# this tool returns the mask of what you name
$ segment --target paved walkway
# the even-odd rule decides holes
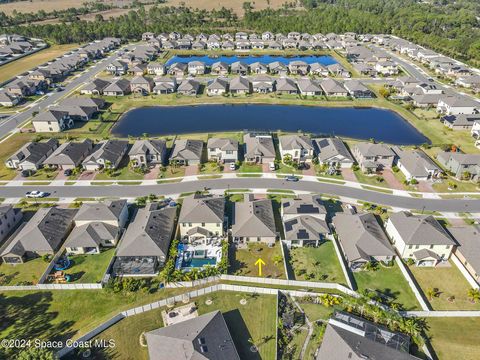
[[[150,169],[149,168],[149,172],[145,174],[144,179],[145,180],[155,180],[157,179],[160,172],[160,165],[156,165],[156,166]]]
[[[384,169],[382,174],[386,182],[392,190],[393,189],[398,190],[402,190],[404,189],[404,185],[397,179],[390,169]]]
[[[198,173],[198,166],[196,165],[189,165],[185,167],[185,176],[190,176],[197,175]]]
[[[341,171],[343,178],[347,181],[356,182],[358,181],[353,170],[350,168],[342,168]]]

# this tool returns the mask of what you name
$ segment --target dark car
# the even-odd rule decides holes
[[[295,182],[299,181],[299,178],[295,176],[291,175],[290,176],[286,176],[285,179],[286,181],[290,181]]]
[[[32,176],[35,172],[34,170],[22,170],[21,172],[21,176],[24,177],[28,177]]]
[[[73,173],[72,169],[67,169],[65,170],[64,171],[64,175],[67,176],[71,176]]]

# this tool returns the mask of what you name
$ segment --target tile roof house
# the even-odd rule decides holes
[[[373,214],[369,213],[357,214],[338,213],[333,218],[333,222],[337,236],[348,266],[353,270],[359,269],[366,263],[371,261],[388,262],[394,259],[395,253],[385,233]]]
[[[113,267],[113,273],[119,275],[153,275],[157,273],[160,266],[164,264],[167,258],[171,240],[174,234],[177,208],[168,206],[159,208],[158,203],[153,203],[145,207],[138,210],[131,221],[127,229],[122,236],[117,249],[116,258]]]
[[[424,152],[420,149],[412,150],[402,149],[396,146],[391,149],[396,153],[396,163],[401,172],[403,173],[408,181],[413,179],[425,181],[428,180],[432,180],[438,177],[442,172],[441,168]]]
[[[251,84],[250,82],[247,78],[240,76],[231,79],[229,85],[229,89],[230,93],[235,94],[249,94],[251,91]]]
[[[283,224],[285,237],[284,242],[289,248],[293,246],[303,246],[310,245],[317,246],[324,241],[326,236],[331,232],[326,220],[327,212],[323,204],[319,195],[302,195],[292,199],[282,199],[281,208],[281,213]]]
[[[52,109],[43,112],[34,117],[32,121],[32,125],[34,126],[36,132],[60,132],[73,126],[73,122],[68,113],[69,112],[57,110]]]
[[[43,163],[43,164],[48,166],[57,167],[64,170],[67,169],[73,169],[76,167],[80,166],[82,162],[91,151],[93,147],[92,140],[86,139],[81,142],[67,142],[59,146]]]
[[[107,168],[116,169],[119,165],[127,151],[128,147],[128,141],[124,140],[107,140],[99,143],[94,147],[92,151],[84,160],[82,164],[85,169],[89,171],[94,171],[99,170],[103,168]]]
[[[415,260],[417,266],[434,266],[441,262],[447,261],[456,245],[455,242],[439,222],[432,215],[414,215],[409,212],[404,211],[392,214],[387,221],[385,228],[394,246],[402,258]]]
[[[44,142],[29,142],[24,145],[16,152],[6,160],[5,165],[9,168],[23,170],[37,170],[42,167],[43,162],[58,146],[58,140],[51,137],[48,141]]]
[[[273,162],[276,156],[274,144],[271,135],[258,135],[250,133],[244,135],[243,142],[244,140],[244,155],[245,161],[252,163],[266,163]]]
[[[184,198],[179,218],[180,233],[183,240],[190,243],[206,245],[209,240],[213,237],[224,237],[225,233],[225,229],[224,224],[226,219],[225,212],[225,198],[222,196],[204,195],[194,194]]]
[[[320,165],[326,164],[331,167],[349,168],[353,165],[354,161],[353,157],[350,153],[346,146],[341,139],[337,138],[318,138],[312,140],[314,148],[314,152],[318,159]]]
[[[216,78],[212,80],[211,80],[206,87],[206,90],[207,94],[211,96],[222,95],[228,92],[229,86],[229,82],[227,78]]]
[[[477,283],[480,283],[480,229],[478,225],[466,225],[464,226],[453,226],[448,228],[449,232],[458,244],[454,251],[454,254]]]
[[[115,246],[128,219],[128,208],[126,200],[110,200],[100,203],[86,203],[81,206],[74,218],[75,226],[65,242],[65,245],[67,254],[96,254],[100,253],[102,248],[107,248]]]
[[[293,161],[299,163],[311,162],[314,154],[313,147],[311,139],[307,136],[303,135],[285,135],[279,137],[279,149],[281,157],[283,162]]]
[[[203,141],[199,140],[180,139],[176,139],[172,146],[171,153],[169,159],[170,163],[176,161],[180,164],[185,165],[195,165],[200,164],[202,160],[203,150]]]
[[[468,154],[457,152],[441,152],[437,154],[437,159],[438,163],[442,166],[448,171],[452,173],[455,177],[459,179],[468,178],[475,180],[479,178],[480,172],[480,154]]]
[[[22,224],[6,245],[1,255],[4,262],[8,264],[14,264],[21,263],[29,259],[47,254],[52,255],[58,250],[73,227],[73,218],[78,210],[52,207],[50,208],[40,208],[27,223]]]
[[[359,165],[364,172],[375,172],[381,170],[385,168],[391,168],[393,164],[395,157],[395,153],[387,145],[383,144],[379,144],[363,142],[359,142],[353,146],[352,153],[356,160]]]
[[[136,140],[128,153],[129,158],[132,163],[134,167],[146,167],[152,164],[164,164],[166,160],[167,156],[167,149],[165,140],[159,139],[154,139],[150,140]]]
[[[219,310],[151,331],[145,334],[150,359],[161,360],[181,359],[218,360],[222,359],[235,360],[240,360],[235,345],[223,316]]]
[[[322,359],[337,360],[387,359],[394,360],[420,360],[409,353],[411,344],[410,337],[404,334],[391,331],[383,326],[366,320],[346,312],[335,312],[328,322],[323,338],[322,343],[316,354],[316,360],[324,360]]]
[[[198,81],[191,79],[186,79],[188,80],[183,80],[180,84],[177,89],[177,93],[184,95],[193,96],[197,95],[199,91],[200,87],[200,83]]]
[[[250,242],[261,242],[273,245],[278,237],[272,205],[272,201],[269,199],[254,200],[253,194],[245,194],[244,202],[234,202],[232,228],[231,232],[234,242],[240,246],[243,246]]]
[[[236,162],[239,158],[238,153],[239,148],[239,144],[237,140],[226,138],[209,138],[207,142],[207,151],[208,161],[216,161],[224,163]]]

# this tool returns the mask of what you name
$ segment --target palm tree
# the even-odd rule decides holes
[[[475,302],[480,301],[480,290],[476,288],[472,288],[468,290],[467,295],[468,299],[473,303],[477,303]]]
[[[402,331],[408,334],[413,337],[417,337],[419,335],[421,331],[421,327],[419,322],[418,322],[416,318],[403,318],[400,322],[400,327]]]
[[[277,266],[283,259],[281,255],[275,255],[272,259],[273,261],[275,266]]]

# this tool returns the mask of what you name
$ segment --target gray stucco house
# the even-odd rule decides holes
[[[275,155],[276,157],[274,144],[271,135],[257,135],[249,133],[244,135],[244,147],[245,145],[244,153],[245,161],[252,163],[267,163],[275,161]]]
[[[390,147],[384,144],[379,144],[363,142],[359,142],[353,146],[352,151],[354,157],[361,168],[363,172],[375,172],[381,170],[385,168],[391,168],[393,164],[395,158],[395,154],[390,148]]]
[[[178,139],[174,141],[169,159],[170,163],[175,161],[182,165],[195,165],[200,164],[202,160],[203,150],[203,141],[199,140]]]
[[[326,164],[332,167],[349,168],[353,165],[354,161],[353,157],[350,153],[346,146],[341,139],[337,138],[318,138],[312,140],[314,150],[320,165]]]
[[[480,169],[480,154],[468,154],[457,152],[441,152],[437,154],[437,161],[448,171],[452,173],[455,177],[460,179],[465,177],[465,175],[474,180],[479,179]]]
[[[52,138],[45,142],[29,142],[23,146],[15,153],[6,160],[5,165],[9,168],[23,170],[35,170],[40,169],[42,165],[44,160],[58,147],[58,140],[53,138]]]
[[[133,165],[137,167],[145,167],[151,164],[164,164],[166,160],[167,153],[167,149],[165,140],[159,139],[153,139],[151,140],[137,140],[133,145],[128,153],[129,158]]]

